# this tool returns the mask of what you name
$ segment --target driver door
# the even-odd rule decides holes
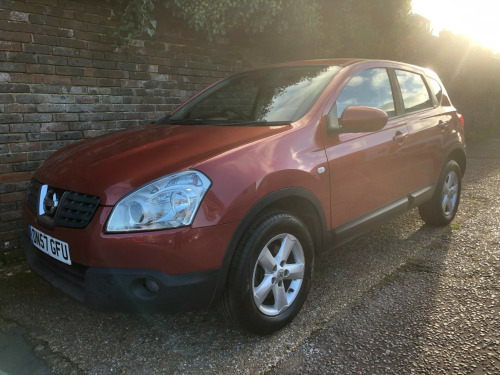
[[[324,143],[330,171],[331,207],[332,229],[342,225],[351,226],[356,224],[357,219],[362,220],[378,214],[377,210],[384,210],[384,206],[395,203],[408,193],[406,181],[408,176],[412,172],[405,161],[405,145],[408,132],[404,118],[397,117],[392,85],[386,68],[375,68],[362,71],[351,78],[341,92],[333,105],[329,110],[326,122],[327,129]],[[359,105],[373,107],[383,110],[388,114],[389,120],[385,127],[379,131],[368,133],[343,133],[340,118],[344,109],[351,105]]]

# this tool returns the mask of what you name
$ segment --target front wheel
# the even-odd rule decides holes
[[[250,332],[260,334],[269,334],[281,328],[290,322],[300,310],[306,298],[310,288],[313,263],[313,247],[310,235],[303,223],[297,218],[285,212],[275,212],[264,216],[249,228],[236,251],[229,273],[227,286],[223,297],[220,302],[220,307],[223,314],[239,327]]]
[[[454,161],[452,160],[447,163],[440,176],[437,183],[435,192],[431,200],[419,206],[419,212],[422,219],[427,223],[432,225],[441,226],[448,225],[453,219],[457,211],[460,199],[461,187],[461,179],[462,175],[459,165]]]

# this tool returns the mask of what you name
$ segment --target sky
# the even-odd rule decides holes
[[[446,29],[458,34],[463,34],[491,49],[496,53],[500,53],[500,0],[413,0],[413,11],[431,20],[432,24],[431,27],[437,35],[440,29]]]

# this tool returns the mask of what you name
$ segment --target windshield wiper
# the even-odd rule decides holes
[[[163,123],[168,124],[177,124],[181,125],[196,124],[196,125],[205,124],[209,123],[209,120],[198,118],[194,118],[196,119],[168,119]]]
[[[273,126],[288,125],[292,122],[290,121],[247,121],[243,122],[240,122],[228,124],[228,125],[237,126]]]

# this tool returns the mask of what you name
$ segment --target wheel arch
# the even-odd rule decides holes
[[[305,189],[297,187],[291,187],[279,190],[269,194],[256,203],[249,211],[241,221],[233,235],[227,248],[220,270],[213,301],[218,300],[221,296],[225,286],[230,266],[236,249],[242,238],[245,233],[255,220],[266,211],[277,210],[285,211],[299,218],[306,226],[312,238],[315,254],[321,253],[325,247],[328,238],[327,221],[321,205],[319,201],[314,194]]]
[[[462,176],[461,175],[462,178],[464,174],[467,166],[466,153],[464,145],[458,144],[450,150],[445,160],[447,161],[444,164],[445,166],[448,161],[452,160],[456,161],[460,168]]]

